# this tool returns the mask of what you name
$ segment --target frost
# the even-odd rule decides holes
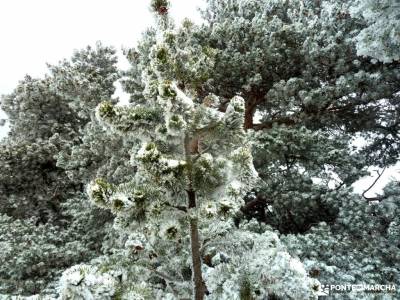
[[[60,299],[68,299],[72,297],[75,299],[90,300],[94,300],[98,299],[101,300],[112,299],[112,297],[116,291],[117,281],[110,275],[105,273],[101,274],[97,272],[97,270],[87,265],[77,265],[65,271],[64,271],[61,277],[59,290],[60,294]]]

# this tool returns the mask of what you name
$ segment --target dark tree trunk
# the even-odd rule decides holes
[[[251,129],[254,127],[254,123],[253,119],[258,105],[261,104],[264,98],[264,95],[259,93],[250,93],[249,95],[245,95],[244,98],[246,102],[245,103],[245,113],[244,128],[247,129]]]
[[[244,128],[247,129],[252,129],[253,127],[253,121],[254,111],[254,107],[247,105],[245,112]]]
[[[192,277],[194,289],[193,294],[193,299],[198,300],[204,300],[205,288],[202,276],[201,265],[200,242],[198,227],[198,219],[190,219],[190,236],[191,246],[192,268]],[[188,198],[188,208],[196,208],[196,193],[192,190],[187,190]]]

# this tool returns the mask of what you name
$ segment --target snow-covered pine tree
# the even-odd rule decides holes
[[[133,67],[123,77],[124,88],[131,96],[131,106],[121,107],[110,101],[113,75],[97,90],[79,89],[80,84],[96,81],[98,70],[85,73],[75,81],[63,70],[67,65],[54,69],[55,87],[90,119],[91,111],[101,100],[106,100],[97,109],[98,120],[91,119],[78,142],[65,148],[58,157],[58,166],[65,168],[72,182],[82,184],[95,174],[98,178],[89,187],[91,198],[98,206],[111,209],[115,216],[115,232],[105,226],[104,232],[114,236],[102,243],[108,250],[89,263],[74,266],[63,273],[58,291],[61,299],[172,299],[204,296],[201,291],[204,287],[207,299],[313,299],[320,283],[366,284],[399,284],[398,226],[399,194],[397,181],[389,184],[381,195],[371,198],[353,194],[350,186],[366,173],[369,166],[387,167],[397,162],[399,155],[399,104],[400,76],[397,44],[398,10],[396,1],[292,0],[208,0],[203,24],[197,26],[186,19],[180,27],[174,27],[169,17],[169,3],[165,0],[154,0],[151,7],[157,16],[157,30],[149,29],[135,49],[129,49],[126,54]],[[35,239],[34,253],[50,253],[48,245],[40,246],[44,234],[53,230],[43,226],[38,228],[2,217],[2,232],[25,236],[18,243],[28,245]],[[78,238],[87,227],[101,229],[98,222],[87,224],[81,202],[64,203],[73,217],[79,216],[72,231]],[[54,267],[35,264],[30,273],[21,275],[37,281],[37,273]],[[196,224],[200,242],[200,272],[198,255],[192,256],[190,244],[196,245]],[[340,294],[337,299],[369,299],[376,295]],[[355,136],[364,138],[366,144],[358,149],[352,145]],[[32,260],[30,251],[23,251],[18,263]],[[8,260],[18,247],[15,242],[5,253]],[[54,253],[72,248],[72,259],[79,250],[67,245]],[[12,274],[12,265],[6,264],[4,275]],[[91,103],[87,108],[81,100],[82,95]],[[189,205],[195,195],[196,209]],[[253,163],[259,178],[254,182],[254,174]],[[93,218],[103,218],[96,210]],[[248,221],[252,216],[263,222]],[[245,124],[246,134],[240,126],[242,120]],[[7,291],[17,294],[16,288]]]
[[[141,71],[144,89],[138,102],[127,106],[116,106],[106,100],[97,107],[96,115],[106,129],[120,135],[127,140],[139,140],[140,144],[131,150],[131,161],[137,170],[133,179],[123,184],[114,185],[101,178],[95,179],[88,187],[88,193],[93,203],[100,207],[109,209],[116,215],[115,228],[127,233],[126,248],[118,250],[113,257],[105,257],[93,262],[91,266],[81,265],[66,271],[61,281],[61,297],[77,297],[82,300],[86,297],[105,298],[117,295],[124,299],[175,299],[192,297],[198,299],[236,299],[256,296],[260,298],[277,296],[295,298],[315,298],[319,286],[318,282],[309,278],[300,262],[290,257],[274,232],[255,223],[244,223],[238,228],[233,220],[244,203],[243,199],[259,179],[254,167],[249,137],[244,131],[245,101],[239,95],[226,100],[226,107],[222,112],[219,108],[223,99],[214,94],[203,95],[198,93],[189,73],[184,75],[179,71],[190,72],[198,78],[204,69],[212,67],[214,53],[196,45],[182,44],[169,16],[169,2],[165,0],[156,0],[151,3],[158,27],[154,34],[155,42],[148,51],[149,59]],[[183,30],[191,30],[188,22]],[[181,60],[181,55],[185,55],[185,60]]]
[[[399,60],[388,64],[366,57],[358,57],[355,37],[368,26],[359,16],[350,14],[354,9],[351,2],[339,0],[242,1],[236,0],[228,1],[210,0],[203,14],[205,23],[199,26],[186,21],[176,30],[175,41],[186,51],[178,51],[171,54],[177,62],[174,66],[177,74],[177,80],[203,97],[211,93],[221,97],[219,110],[224,111],[229,100],[236,95],[241,95],[245,100],[245,127],[255,131],[255,166],[261,177],[267,184],[263,186],[258,201],[263,210],[274,201],[275,214],[273,218],[261,217],[284,232],[302,232],[319,221],[331,222],[337,215],[337,209],[326,202],[326,194],[332,192],[326,182],[337,183],[336,187],[345,188],[350,186],[365,174],[369,166],[389,166],[396,163],[399,154],[398,139],[399,121]],[[127,54],[133,66],[124,79],[124,84],[134,103],[140,103],[144,90],[143,75],[149,62],[149,51],[156,42],[155,30],[149,30],[136,49],[131,49]],[[207,53],[206,60],[194,59],[190,52],[194,47]],[[362,137],[366,142],[360,151],[354,151],[352,146],[354,139]],[[315,185],[311,178],[319,178],[323,185]],[[257,111],[258,120],[254,123],[254,115]],[[390,37],[386,36],[385,42],[390,43]]]
[[[90,114],[99,102],[112,96],[114,89],[113,85],[118,76],[116,66],[115,49],[99,45],[94,48],[89,47],[75,53],[70,60],[65,60],[54,66],[50,66],[50,74],[43,79],[34,79],[28,76],[18,84],[14,92],[1,98],[1,107],[8,114],[11,130],[0,146],[0,215],[0,240],[2,250],[0,254],[0,294],[7,293],[13,295],[29,295],[41,292],[55,294],[55,289],[51,282],[58,279],[61,272],[67,267],[95,257],[100,251],[107,227],[98,226],[99,220],[112,220],[110,214],[101,210],[93,210],[83,193],[84,183],[68,176],[57,161],[59,151],[69,153],[72,147],[80,143],[82,130],[90,119]]]
[[[245,128],[255,132],[247,136],[253,141],[254,164],[263,181],[254,188],[255,194],[246,194],[246,205],[241,208],[246,217],[255,217],[279,230],[291,253],[303,259],[311,276],[322,280],[327,284],[338,281],[340,275],[345,283],[372,283],[388,279],[391,283],[398,283],[398,269],[392,267],[398,260],[391,243],[396,219],[386,213],[388,207],[396,207],[396,196],[377,198],[383,200],[376,206],[371,206],[368,199],[352,194],[351,185],[364,175],[368,166],[388,166],[398,161],[399,65],[395,58],[388,65],[382,53],[374,55],[360,52],[362,32],[372,23],[357,13],[360,2],[353,4],[347,1],[266,1],[209,1],[204,14],[205,23],[197,26],[186,19],[180,28],[168,28],[161,39],[157,30],[148,30],[136,49],[127,50],[127,56],[133,66],[122,82],[134,106],[145,106],[162,97],[164,89],[159,88],[160,78],[167,78],[167,88],[172,83],[191,98],[194,103],[216,108],[224,114],[232,98],[240,94],[245,102]],[[223,271],[206,284],[214,297],[237,297],[237,287],[231,287],[232,294],[226,288],[226,275]],[[158,13],[166,19],[169,9],[167,1],[155,1]],[[367,142],[361,150],[351,146],[355,136],[364,138]],[[253,285],[255,277],[247,287],[255,298],[259,289]],[[336,245],[341,240],[343,255],[334,256]],[[360,262],[355,269],[347,269],[351,264],[351,257],[356,257]],[[371,234],[380,234],[375,243],[369,243]],[[133,285],[135,290],[143,291],[147,285]],[[363,220],[372,219],[369,232]],[[123,130],[125,125],[116,122],[113,126]],[[141,282],[142,278],[131,275],[132,281]],[[296,299],[306,299],[297,290]],[[382,16],[375,15],[375,21],[383,22]],[[209,95],[218,95],[218,101],[213,100]],[[220,266],[231,267],[225,260]],[[388,35],[383,37],[385,43],[389,42]],[[171,130],[167,119],[166,130]],[[256,113],[260,120],[253,121]],[[397,12],[387,9],[391,15]],[[383,247],[385,251],[376,250]]]

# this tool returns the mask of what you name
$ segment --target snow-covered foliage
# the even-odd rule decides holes
[[[400,55],[399,51],[400,45],[400,1],[396,0],[383,0],[378,1],[370,0],[358,0],[350,11],[353,16],[362,18],[367,25],[355,38],[357,45],[357,53],[361,56],[368,56],[385,63],[389,63],[400,60]]]
[[[89,260],[98,255],[102,246],[102,241],[108,230],[108,226],[98,226],[96,222],[111,220],[111,214],[100,210],[94,210],[82,195],[84,185],[82,181],[69,178],[63,169],[57,166],[57,156],[64,151],[68,153],[74,145],[79,144],[81,131],[90,119],[90,115],[84,113],[94,107],[93,100],[99,96],[110,98],[114,90],[113,84],[117,75],[116,62],[113,49],[99,45],[95,48],[89,48],[75,53],[70,62],[65,61],[56,66],[52,66],[50,74],[44,79],[34,79],[28,76],[20,82],[14,92],[1,98],[1,107],[8,115],[11,127],[10,133],[0,146],[0,201],[2,250],[0,256],[0,292],[21,295],[29,295],[41,292],[55,295],[54,283],[65,268],[85,260]],[[80,85],[84,77],[86,85]],[[69,95],[73,92],[80,96]]]
[[[60,280],[60,284],[62,288],[60,292],[60,298],[63,299],[89,300],[102,299],[112,299],[112,297],[116,291],[117,282],[114,277],[106,273],[100,273],[92,267],[87,265],[76,265],[63,272]]]
[[[204,235],[212,238],[205,240],[202,249],[202,254],[204,258],[203,273],[208,292],[206,299],[264,299],[268,297],[276,297],[284,299],[315,299],[315,294],[320,288],[319,282],[315,279],[310,278],[301,262],[289,255],[285,247],[280,241],[277,234],[271,228],[260,225],[257,221],[253,221],[236,228],[232,222],[219,222],[202,231]],[[190,289],[190,270],[189,253],[181,254],[177,257],[176,248],[171,254],[176,254],[165,259],[150,251],[152,258],[150,262],[144,262],[149,254],[145,250],[146,241],[143,235],[141,240],[137,235],[132,235],[125,243],[126,248],[112,255],[93,260],[91,266],[85,265],[75,266],[64,272],[60,284],[60,296],[81,298],[84,292],[87,298],[81,299],[90,299],[96,295],[95,299],[112,299],[116,297],[127,299],[133,295],[139,299],[176,299],[179,295],[189,297]],[[165,228],[173,227],[175,222],[170,222]],[[171,231],[166,235],[171,239]],[[179,281],[173,277],[178,275]]]
[[[287,246],[291,254],[302,261],[310,275],[319,279],[322,284],[375,284],[379,282],[383,284],[393,284],[397,286],[400,284],[400,276],[398,267],[400,262],[398,228],[400,203],[398,182],[392,182],[385,189],[381,202],[370,204],[358,195],[347,196],[344,200],[335,224],[331,226],[324,222],[319,224],[303,235],[286,235],[282,240]],[[335,299],[374,299],[375,295],[354,293],[349,295],[337,294]]]
[[[275,297],[286,299],[315,299],[315,292],[320,290],[320,285],[318,281],[309,277],[302,263],[289,255],[285,247],[280,241],[278,235],[269,228],[262,228],[255,220],[237,229],[233,229],[231,233],[221,239],[205,244],[205,257],[210,257],[210,265],[205,272],[206,283],[211,296],[206,299],[263,299]]]
[[[204,22],[199,26],[186,19],[177,26],[169,16],[170,0],[152,0],[150,6],[155,16],[156,27],[147,30],[135,48],[124,50],[132,68],[118,73],[114,49],[99,45],[76,52],[71,59],[52,66],[44,79],[24,78],[13,93],[2,98],[1,105],[10,118],[11,133],[0,146],[0,263],[0,297],[15,299],[37,294],[27,299],[185,299],[316,299],[324,284],[399,284],[399,183],[391,182],[381,195],[370,198],[353,194],[351,186],[367,173],[371,166],[387,167],[399,162],[400,75],[398,1],[296,0],[208,0],[203,12]],[[130,104],[123,107],[113,95],[115,81],[120,78],[124,89],[130,96]],[[381,297],[386,300],[399,294],[378,295],[349,293],[330,295],[339,299],[349,299]],[[366,140],[363,146],[354,147],[354,136]]]
[[[23,219],[15,219],[2,213],[0,221],[0,240],[1,248],[0,259],[1,263],[0,272],[0,292],[5,293],[12,293],[20,295],[28,294],[29,295],[41,292],[56,295],[55,288],[57,280],[63,270],[67,267],[83,261],[92,259],[99,253],[105,234],[109,229],[103,222],[109,218],[105,212],[93,210],[88,203],[81,203],[87,199],[77,197],[62,204],[61,208],[63,212],[60,217],[64,217],[64,223],[53,223],[39,224],[37,218]]]
[[[243,199],[248,191],[257,184],[258,176],[254,166],[248,138],[243,129],[245,106],[244,99],[238,96],[231,97],[224,112],[218,111],[219,97],[213,94],[199,99],[192,86],[179,87],[179,79],[174,68],[181,60],[178,54],[186,50],[190,58],[197,50],[174,43],[175,34],[167,15],[158,16],[160,26],[156,34],[157,38],[149,53],[150,61],[143,73],[145,103],[133,104],[127,107],[114,105],[108,101],[101,103],[96,110],[96,115],[104,127],[128,139],[137,138],[142,146],[131,150],[131,161],[137,170],[133,179],[126,183],[115,185],[99,178],[93,181],[88,187],[88,193],[94,204],[102,208],[109,208],[116,216],[115,227],[129,235],[129,240],[125,245],[132,250],[128,254],[138,256],[136,264],[166,282],[166,292],[178,297],[186,297],[191,294],[197,299],[202,299],[206,294],[211,298],[219,299],[221,291],[217,288],[220,284],[211,279],[209,289],[207,276],[223,278],[219,273],[226,269],[211,265],[206,267],[202,265],[204,246],[201,241],[224,239],[216,249],[228,247],[229,243],[242,239],[245,244],[250,242],[253,236],[236,236],[232,219],[244,204]],[[229,267],[232,277],[261,276],[267,281],[248,288],[248,292],[262,299],[270,294],[287,295],[279,290],[279,283],[269,288],[262,287],[269,281],[276,282],[290,276],[285,274],[272,274],[266,266],[273,264],[288,266],[302,284],[295,290],[286,292],[292,297],[313,297],[318,287],[308,283],[304,269],[284,251],[275,255],[274,251],[261,253],[271,257],[249,266],[249,270],[241,274],[240,262],[246,259],[242,248]],[[249,256],[261,250],[262,236],[261,241],[248,248]],[[192,284],[179,269],[192,272]],[[230,293],[239,299],[241,291],[240,287]],[[197,68],[189,63],[181,66],[183,70]],[[261,263],[265,263],[265,269],[261,274],[257,268]],[[227,278],[227,284],[240,284]]]
[[[173,32],[168,26],[169,22],[165,19],[164,28],[160,28],[159,39],[150,52],[151,61],[144,73],[148,75],[145,88],[148,97],[146,105],[114,106],[109,102],[104,102],[98,106],[96,114],[106,127],[127,138],[134,136],[141,141],[142,145],[138,150],[133,148],[131,161],[138,168],[135,177],[127,183],[115,186],[101,179],[96,179],[88,188],[88,193],[93,202],[100,207],[109,208],[116,216],[115,225],[140,241],[133,244],[133,249],[139,249],[141,256],[159,257],[160,262],[155,271],[166,273],[171,277],[169,285],[170,292],[186,295],[184,290],[175,291],[171,285],[183,280],[170,271],[167,261],[172,259],[171,255],[180,256],[181,264],[192,256],[193,289],[195,294],[199,288],[196,276],[202,278],[199,234],[204,239],[208,238],[203,227],[209,229],[212,223],[232,217],[243,204],[242,200],[246,193],[257,181],[257,173],[254,168],[252,157],[243,127],[244,101],[241,97],[232,97],[224,114],[206,102],[196,102],[190,89],[180,89],[174,81],[173,74],[167,64],[173,65],[176,59],[172,53],[183,51],[176,45],[167,44]],[[196,274],[196,263],[200,269],[200,274]],[[216,234],[210,230],[209,235]]]

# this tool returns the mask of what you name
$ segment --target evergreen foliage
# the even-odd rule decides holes
[[[44,79],[34,79],[28,76],[17,86],[13,93],[2,98],[1,107],[9,116],[11,130],[0,146],[0,191],[1,235],[2,250],[0,256],[1,265],[0,293],[28,295],[46,291],[56,296],[54,288],[57,278],[65,268],[85,260],[89,260],[99,254],[102,246],[102,240],[107,233],[107,225],[101,227],[96,223],[100,220],[112,220],[111,215],[99,210],[93,210],[82,195],[84,188],[84,181],[71,179],[56,160],[60,152],[69,152],[75,146],[80,144],[81,132],[89,121],[91,106],[104,97],[110,98],[114,91],[113,83],[118,78],[114,49],[98,45],[94,49],[89,47],[75,53],[70,61],[63,61],[57,66],[50,66],[50,74]],[[54,287],[46,290],[47,284]]]
[[[373,167],[388,168],[399,160],[400,72],[399,0],[371,1],[317,0],[208,0],[203,13],[204,23],[197,25],[188,20],[177,26],[169,16],[171,0],[151,0],[156,27],[147,29],[135,48],[124,50],[132,68],[121,73],[117,69],[114,49],[100,45],[76,52],[71,59],[49,67],[51,73],[43,79],[24,78],[12,94],[2,97],[1,107],[10,117],[11,132],[0,146],[0,246],[0,293],[11,295],[41,295],[51,299],[317,299],[323,284],[399,284],[400,189],[397,181],[390,182],[381,194],[371,198],[353,193],[352,186]],[[118,78],[131,99],[129,105],[121,106],[113,96],[114,84]],[[332,295],[338,299],[375,299],[373,294],[348,293]],[[378,296],[389,299],[398,297],[398,293]],[[365,140],[362,146],[355,145],[359,139]]]

